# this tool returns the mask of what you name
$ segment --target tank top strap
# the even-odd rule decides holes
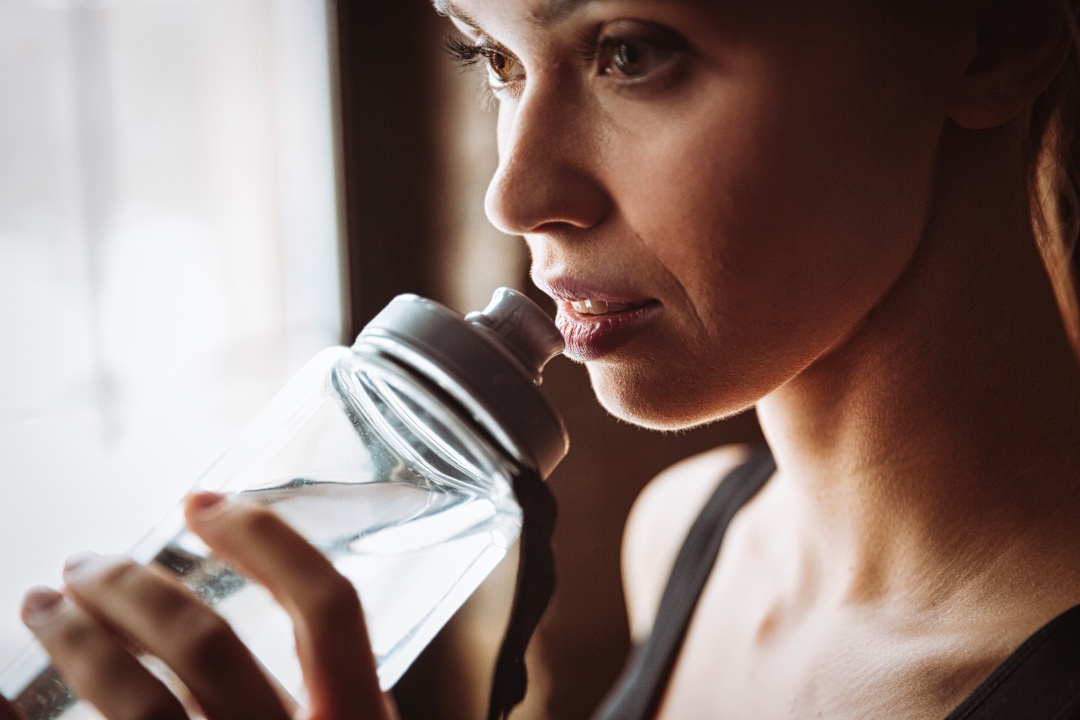
[[[1074,720],[1080,717],[1080,606],[1076,606],[1053,619],[1025,641],[962,703],[947,716],[946,720],[1003,720],[1017,718],[1032,720]]]
[[[691,527],[677,556],[659,607],[651,634],[644,642],[634,648],[621,677],[600,707],[592,720],[646,720],[653,717],[665,690],[696,605],[712,570],[729,523],[739,509],[760,489],[777,469],[769,448],[763,445],[754,449],[749,458],[723,479]]]
[[[660,604],[651,636],[634,648],[620,678],[591,720],[652,720],[662,700],[696,605],[714,566],[726,529],[737,511],[765,484],[775,471],[776,465],[767,447],[760,447],[741,465],[733,470],[719,485],[691,527],[678,554]],[[1076,606],[1051,620],[1016,649],[977,689],[949,714],[945,720],[1080,720],[1080,606]]]

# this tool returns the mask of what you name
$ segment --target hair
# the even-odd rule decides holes
[[[1059,0],[1070,44],[1059,72],[1033,105],[1029,139],[1032,148],[1029,184],[1031,189],[1034,227],[1073,349],[1080,355],[1080,255],[1077,251],[1077,242],[1080,235],[1080,0]]]

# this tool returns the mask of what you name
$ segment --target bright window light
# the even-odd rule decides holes
[[[0,241],[0,621],[0,666],[6,666],[30,638],[17,619],[20,596],[31,584],[58,585],[63,557],[78,551],[123,552],[177,501],[239,428],[310,355],[340,340],[342,328],[326,5],[318,0],[6,0],[0,3]]]

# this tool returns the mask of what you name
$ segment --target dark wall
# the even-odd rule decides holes
[[[438,239],[439,191],[442,169],[439,148],[441,86],[433,67],[446,60],[440,50],[443,23],[425,0],[395,0],[391,2],[345,0],[335,3],[338,69],[339,153],[346,244],[346,281],[349,288],[351,326],[346,329],[350,341],[364,324],[398,293],[415,292],[431,297],[431,249]]]

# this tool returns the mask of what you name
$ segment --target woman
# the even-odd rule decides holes
[[[1045,270],[1040,243],[1056,272],[1075,234],[1076,3],[1056,0],[942,0],[899,4],[876,0],[437,0],[468,40],[453,47],[464,62],[482,65],[499,104],[500,165],[487,196],[487,214],[498,227],[528,241],[536,283],[556,300],[570,357],[587,364],[599,400],[618,417],[662,430],[689,427],[756,406],[773,458],[760,454],[719,488],[740,486],[716,561],[703,555],[704,587],[691,593],[688,632],[668,649],[673,663],[637,701],[615,692],[610,717],[713,718],[830,717],[940,718],[987,695],[987,677],[1018,664],[1017,647],[1080,602],[1080,541],[1073,529],[1080,506],[1080,376],[1071,342],[1072,276]],[[212,613],[148,570],[91,557],[70,568],[65,596],[43,589],[28,594],[24,617],[78,691],[114,717],[144,717],[133,708],[160,707],[160,718],[188,716],[126,653],[115,634],[132,638],[175,668],[211,717],[288,717],[270,686]],[[190,524],[217,551],[265,584],[293,615],[315,718],[389,717],[373,676],[355,596],[326,563],[271,516],[203,494],[189,501]],[[656,480],[637,503],[626,537],[627,596],[635,638],[650,636],[666,575],[694,517],[747,451],[727,448],[683,463]],[[1051,710],[1073,717],[1067,698]],[[656,627],[676,622],[662,609]]]

